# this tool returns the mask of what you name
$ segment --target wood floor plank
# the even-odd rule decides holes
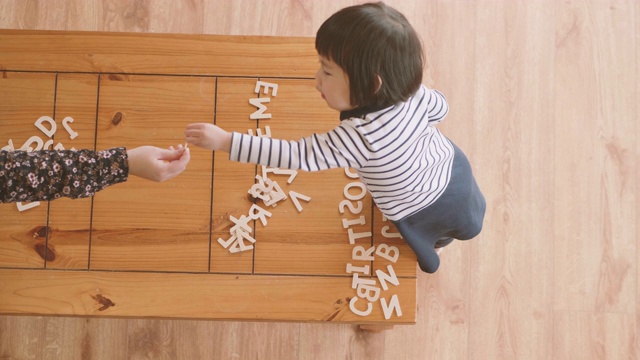
[[[211,34],[250,35],[305,36],[314,36],[317,29],[312,19],[316,3],[308,1],[292,2],[259,2],[244,0],[230,2],[218,1],[205,1],[205,13],[214,15],[205,17],[203,29],[204,33]],[[224,17],[219,14],[226,14]]]
[[[126,350],[128,342],[126,320],[120,319],[106,319],[106,321],[99,321],[95,319],[87,319],[64,317],[46,317],[44,321],[43,332],[45,333],[44,338],[42,359],[81,359],[104,358],[126,358]]]
[[[127,344],[127,358],[136,359],[176,359],[178,347],[175,341],[176,336],[175,331],[175,323],[168,320],[159,320],[150,322],[143,319],[136,319],[128,323],[127,333],[129,340]]]
[[[396,326],[391,330],[385,331],[384,344],[384,359],[470,359],[476,357],[470,352],[469,339],[469,334],[474,325],[470,318],[471,307],[476,304],[469,302],[468,274],[463,271],[438,272],[433,275],[424,273],[418,273],[417,310],[417,320],[415,325],[409,326]],[[442,259],[457,264],[468,258],[469,246],[463,243],[459,246],[447,248],[442,254]],[[412,339],[411,345],[407,344],[408,339]]]
[[[561,359],[615,359],[636,358],[636,344],[637,340],[636,327],[636,318],[634,314],[556,311],[554,327],[554,357]]]
[[[45,335],[44,328],[45,318],[32,316],[10,316],[2,315],[0,318],[0,358],[7,359],[41,359],[43,355],[43,347],[45,340]]]
[[[295,359],[299,359],[299,329],[302,324],[296,323],[245,322],[239,322],[231,325],[229,332],[223,339],[229,341],[220,343],[221,345],[215,350],[216,358],[245,359],[264,358]]]
[[[556,77],[558,82],[555,118],[556,140],[555,228],[554,261],[555,274],[554,289],[554,308],[558,310],[633,312],[636,306],[635,297],[637,248],[634,183],[636,160],[633,156],[634,139],[625,135],[634,132],[638,122],[633,115],[636,85],[631,75],[634,70],[633,3],[612,1],[571,1],[558,4]],[[590,206],[583,206],[587,200]]]
[[[636,149],[635,153],[636,163],[636,173],[635,178],[636,184],[635,189],[636,203],[636,249],[640,249],[640,229],[637,224],[640,224],[640,179],[640,152],[640,126],[636,125],[636,132],[635,141]],[[640,7],[636,4],[635,8],[636,36],[635,49],[636,47],[636,67],[635,79],[636,86],[635,102],[636,104],[635,115],[636,119],[640,113],[640,42],[637,40],[640,39],[640,27],[638,23],[640,20]],[[637,316],[640,314],[640,275],[636,279],[636,307],[635,311],[636,315],[636,349],[635,356],[640,357],[640,333],[640,317]],[[636,263],[636,268],[640,262],[640,252],[637,252]]]
[[[198,0],[185,2],[159,1],[154,2],[140,1],[123,3],[117,2],[101,2],[92,4],[98,17],[96,26],[109,32],[155,32],[161,29],[165,32],[174,33],[185,33],[196,34],[203,33],[203,24],[206,18],[209,18],[211,13],[203,9],[207,1]]]
[[[386,333],[382,332],[377,333],[360,330],[357,326],[351,325],[326,326],[323,324],[300,324],[300,354],[298,359],[305,360],[337,359],[341,358],[350,359],[385,359],[385,340]],[[403,357],[396,353],[395,358],[399,359]],[[331,347],[326,345],[331,343]]]
[[[550,358],[552,353],[553,319],[551,308],[553,299],[551,283],[553,278],[552,244],[554,216],[547,205],[553,202],[553,149],[554,135],[547,130],[553,126],[553,95],[555,82],[553,77],[554,25],[548,21],[556,16],[550,2],[538,2],[531,4],[506,2],[476,7],[477,17],[475,99],[476,116],[480,119],[475,128],[478,137],[492,139],[483,143],[484,149],[474,158],[478,175],[487,197],[487,213],[482,238],[475,243],[471,272],[471,324],[484,324],[470,329],[470,343],[469,354],[474,357],[492,359],[527,358]]]
[[[21,29],[75,30],[82,31],[93,31],[97,30],[97,16],[99,8],[97,3],[82,1],[81,2],[71,1],[62,2],[55,4],[45,1],[30,1],[9,0],[0,2],[0,19],[4,28]]]

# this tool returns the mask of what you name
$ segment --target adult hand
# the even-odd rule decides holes
[[[131,149],[127,149],[129,169],[129,174],[157,182],[165,181],[173,178],[183,172],[190,159],[190,153],[189,149],[179,145],[177,149],[172,148],[164,149],[153,146],[142,146]]]

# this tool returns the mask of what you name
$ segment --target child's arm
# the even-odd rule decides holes
[[[448,113],[448,105],[446,99],[443,94],[436,90],[432,89],[427,89],[428,94],[428,117],[429,123],[434,125],[443,121]]]
[[[314,134],[296,141],[291,141],[247,135],[236,132],[230,133],[212,124],[204,123],[197,123],[188,125],[185,131],[186,139],[188,143],[211,150],[222,150],[229,153],[230,160],[273,167],[297,170],[314,171],[340,167],[360,168],[368,159],[369,151],[357,129],[343,121],[339,127],[325,134]]]
[[[186,139],[188,143],[210,150],[221,150],[226,152],[230,152],[231,144],[231,133],[228,132],[215,125],[207,123],[195,123],[188,125],[185,131]]]

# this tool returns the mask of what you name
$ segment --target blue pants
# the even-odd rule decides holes
[[[459,240],[468,240],[478,235],[481,230],[486,207],[486,202],[473,176],[469,161],[462,151],[453,143],[455,150],[450,181],[444,192],[435,202],[413,214],[394,223],[404,239],[416,254],[421,270],[428,273],[433,273],[439,268],[440,260],[435,251],[436,247],[447,245],[451,238]]]

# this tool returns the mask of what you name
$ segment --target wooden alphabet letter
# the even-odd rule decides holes
[[[54,135],[57,129],[57,126],[55,122],[51,117],[47,116],[41,116],[34,124],[34,125],[50,138]],[[41,124],[45,121],[49,123],[51,127],[48,129]]]
[[[43,141],[40,137],[36,136],[32,136],[21,146],[20,150],[27,151],[27,152],[38,151],[42,149],[44,145]],[[35,149],[29,146],[35,142],[37,145]]]
[[[268,94],[269,89],[272,89],[272,93],[271,93],[275,98],[276,94],[277,96],[278,84],[270,83],[261,81],[257,81],[256,84],[255,91],[254,91],[257,95],[260,91],[260,87],[264,87],[264,94]]]
[[[1,148],[0,149],[1,150],[9,151],[13,151],[15,150],[12,139],[9,139],[8,141],[8,145]]]
[[[301,199],[307,202],[308,202],[312,199],[310,197],[296,192],[295,191],[291,191],[290,190],[289,195],[297,210],[300,212],[302,211],[302,207],[298,199]]]
[[[258,108],[258,110],[257,110],[250,115],[250,119],[254,120],[265,119],[269,119],[271,118],[271,114],[264,114],[267,109],[267,107],[262,103],[268,103],[270,102],[270,98],[251,98],[253,99],[249,99],[250,104]]]
[[[38,201],[34,201],[36,202],[27,203],[26,205],[21,202],[18,202],[16,203],[18,211],[22,212],[23,211],[36,207],[40,205],[40,202]]]
[[[74,119],[70,117],[65,117],[62,122],[63,126],[68,133],[69,133],[70,137],[71,140],[75,139],[78,135],[78,133],[72,130],[68,124],[69,123],[73,123],[74,121]]]
[[[386,320],[390,319],[393,311],[395,310],[396,313],[398,317],[402,317],[402,313],[398,298],[399,297],[395,294],[391,297],[391,301],[387,304],[387,302],[385,298],[381,298],[380,300],[383,310],[384,316]]]

